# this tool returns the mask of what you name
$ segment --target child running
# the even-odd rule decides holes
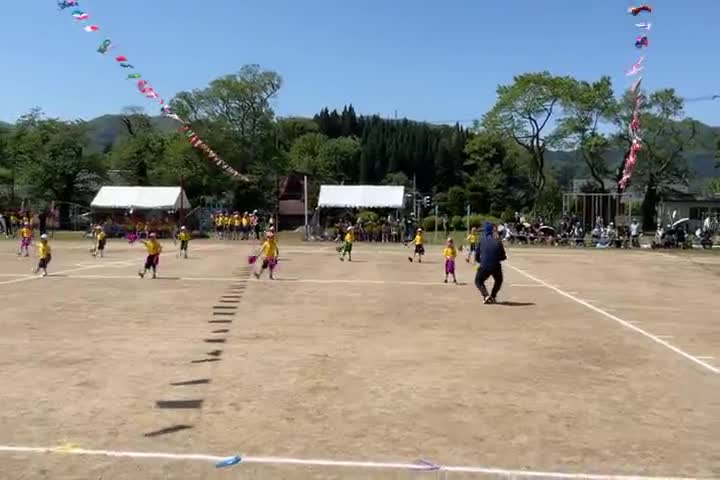
[[[188,257],[188,247],[190,239],[190,235],[185,226],[181,226],[180,231],[177,236],[177,237],[180,242],[180,253],[186,260]]]
[[[346,253],[348,256],[348,261],[352,263],[352,251],[354,239],[354,229],[352,226],[348,226],[346,232],[343,244],[340,251],[340,261],[344,261]]]
[[[43,272],[42,276],[45,277],[49,274],[47,272],[47,267],[51,260],[51,248],[48,242],[48,238],[47,234],[42,234],[40,238],[40,242],[38,245],[38,254],[39,262],[37,267],[33,271],[34,274],[37,274],[41,269]]]
[[[157,266],[159,263],[159,257],[162,250],[162,246],[158,241],[155,233],[150,233],[148,236],[148,240],[141,240],[147,250],[147,255],[143,271],[138,271],[139,278],[144,278],[145,274],[151,269],[153,274],[152,279],[158,278],[156,276]]]
[[[29,222],[25,222],[23,227],[20,232],[20,247],[19,251],[17,255],[22,256],[29,257],[29,246],[31,245],[33,233],[31,228]]]
[[[408,257],[408,259],[412,264],[416,255],[418,258],[418,263],[422,263],[422,258],[425,254],[424,245],[424,236],[422,228],[418,228],[415,236],[413,241],[415,245],[415,249],[412,257]]]
[[[467,238],[469,245],[469,249],[466,260],[465,258],[466,263],[469,263],[474,253],[477,246],[477,231],[475,227],[472,227],[471,231]]]
[[[455,247],[453,238],[448,238],[446,246],[443,253],[445,260],[445,278],[444,283],[448,283],[448,276],[452,275],[453,279],[453,283],[457,284],[457,281],[455,273],[455,262],[457,255],[457,250]]]
[[[255,271],[254,275],[259,280],[263,272],[267,269],[269,269],[269,278],[274,281],[274,270],[277,264],[279,254],[279,250],[275,238],[274,232],[268,231],[266,234],[266,239],[261,248],[261,254],[263,258],[262,264],[260,272]]]
[[[104,252],[106,241],[107,236],[102,226],[98,225],[96,228],[95,241],[96,241],[94,250],[93,251],[93,256],[99,255],[102,259],[104,256]]]

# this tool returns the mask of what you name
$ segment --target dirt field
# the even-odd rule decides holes
[[[55,242],[49,278],[29,276],[36,260],[15,257],[15,242],[0,242],[0,479],[113,479],[328,478],[469,479],[521,470],[546,473],[546,478],[593,473],[601,479],[624,475],[720,478],[720,256],[647,252],[511,248],[500,305],[484,306],[472,282],[473,269],[460,261],[458,286],[443,284],[440,247],[432,247],[424,264],[409,264],[405,247],[356,244],[353,263],[339,263],[331,245],[282,244],[277,282],[250,278],[247,244],[193,241],[190,260],[176,259],[173,244],[166,244],[158,280],[139,279],[136,272],[143,258],[142,247],[111,241],[104,259],[90,257],[87,242]],[[439,471],[419,471],[368,464],[337,465],[335,461],[417,463],[420,459],[449,468]],[[218,471],[214,457],[249,456],[246,463]],[[312,465],[287,465],[299,459],[316,459]],[[157,458],[141,458],[140,452],[162,454]]]

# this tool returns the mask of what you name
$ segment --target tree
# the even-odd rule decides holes
[[[123,117],[122,121],[126,128],[129,136],[125,138],[112,148],[109,155],[111,167],[132,172],[132,183],[142,186],[150,185],[149,170],[151,166],[160,164],[166,159],[165,152],[169,137],[154,131],[149,117],[141,112],[130,108]],[[178,183],[180,177],[176,176],[173,185]]]
[[[87,125],[82,121],[66,122],[56,119],[46,119],[37,109],[20,119],[9,141],[11,154],[15,159],[18,176],[22,182],[30,187],[35,198],[65,202],[88,202],[90,194],[94,191],[104,172],[102,157],[98,154],[88,154],[87,149]],[[67,208],[61,205],[60,211],[62,224],[67,218]]]
[[[231,165],[239,171],[245,171],[254,163],[275,156],[278,146],[272,101],[276,96],[282,85],[282,78],[273,71],[263,70],[257,65],[245,65],[237,74],[229,75],[213,80],[207,88],[190,92],[181,92],[171,101],[171,106],[178,114],[192,123],[194,128]]]
[[[465,214],[467,197],[467,192],[462,187],[454,186],[448,190],[446,207],[450,216],[461,216]]]
[[[498,98],[495,105],[483,118],[482,124],[486,129],[511,138],[521,147],[528,152],[531,161],[532,173],[531,179],[533,206],[541,195],[546,182],[545,167],[545,154],[553,139],[546,129],[550,120],[561,102],[569,96],[574,81],[568,77],[556,77],[547,72],[531,73],[516,76],[512,84],[498,86],[497,91]]]
[[[642,143],[642,149],[639,154],[631,182],[645,186],[645,194],[642,204],[643,228],[647,230],[655,229],[655,211],[663,190],[672,190],[678,186],[688,184],[689,169],[684,154],[693,145],[697,130],[696,121],[684,117],[683,100],[675,94],[674,89],[664,89],[652,93],[641,109],[640,119]],[[622,102],[616,122],[619,128],[617,138],[623,144],[627,144],[630,140],[627,128],[631,115],[632,105],[632,98],[627,94]]]
[[[0,123],[0,185],[10,185],[6,196],[11,197],[14,195],[14,163],[10,151],[10,129],[3,124]],[[0,202],[3,202],[3,196],[5,196],[5,192],[0,192]]]
[[[300,137],[309,133],[319,133],[320,131],[317,122],[309,118],[297,117],[287,117],[283,118],[279,118],[276,123],[278,131],[277,137],[281,147],[286,150],[289,150],[294,142]]]
[[[601,122],[612,119],[617,108],[610,78],[605,76],[594,83],[572,81],[566,98],[562,99],[563,115],[558,121],[558,127],[554,133],[558,140],[558,143],[567,149],[575,151],[580,155],[588,169],[591,176],[597,184],[597,191],[606,192],[605,179],[610,173],[610,169],[607,164],[607,155],[610,145],[609,139],[599,131]]]
[[[468,157],[464,166],[469,177],[467,184],[467,199],[473,211],[483,213],[490,213],[497,214],[509,208],[520,210],[526,205],[529,186],[529,180],[520,167],[518,153],[498,135],[488,131],[483,131],[470,138],[466,145],[465,150]]]
[[[357,139],[350,137],[340,137],[335,139],[329,139],[321,145],[318,155],[320,163],[331,167],[333,173],[334,179],[339,182],[353,181],[359,177],[359,170],[360,145]]]
[[[707,187],[706,187],[709,192],[715,194],[720,194],[720,177],[717,177],[708,182]]]
[[[321,156],[321,150],[328,140],[325,135],[318,133],[311,133],[299,137],[293,144],[289,153],[290,169],[321,181],[330,179],[333,175],[333,167],[327,158]]]
[[[404,173],[400,172],[393,172],[386,175],[382,182],[383,185],[388,185],[403,186],[409,189],[412,187],[412,181]]]

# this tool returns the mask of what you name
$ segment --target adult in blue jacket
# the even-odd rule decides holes
[[[484,227],[484,235],[475,251],[475,259],[479,266],[475,278],[475,284],[480,291],[486,304],[495,302],[503,282],[503,276],[501,263],[507,258],[504,248],[501,242],[493,236],[493,225],[487,221]],[[491,293],[489,295],[485,283],[489,277],[493,277],[494,283]]]

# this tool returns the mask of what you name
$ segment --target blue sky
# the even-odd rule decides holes
[[[51,115],[66,118],[87,118],[121,111],[124,106],[141,105],[156,110],[135,89],[112,59],[94,52],[102,39],[108,35],[160,94],[169,99],[180,90],[204,87],[212,79],[238,70],[243,64],[258,63],[281,74],[285,82],[275,108],[279,115],[314,115],[323,106],[338,107],[352,102],[359,112],[402,116],[431,121],[476,119],[494,103],[496,86],[523,72],[545,70],[589,80],[611,74],[617,91],[630,84],[623,71],[639,57],[633,45],[636,19],[625,13],[629,3],[623,0],[372,0],[354,2],[334,0],[80,0],[81,6],[103,30],[99,33],[86,33],[70,16],[71,9],[59,12],[53,0],[23,2],[21,16],[5,14],[0,19],[0,120],[12,121],[35,105]],[[720,6],[719,0],[655,0],[655,14],[641,19],[654,22],[646,57],[645,86],[649,88],[675,87],[682,96],[694,97],[720,93],[720,76],[717,65],[720,38],[717,34]],[[711,125],[720,125],[720,101],[690,103],[687,113]]]

